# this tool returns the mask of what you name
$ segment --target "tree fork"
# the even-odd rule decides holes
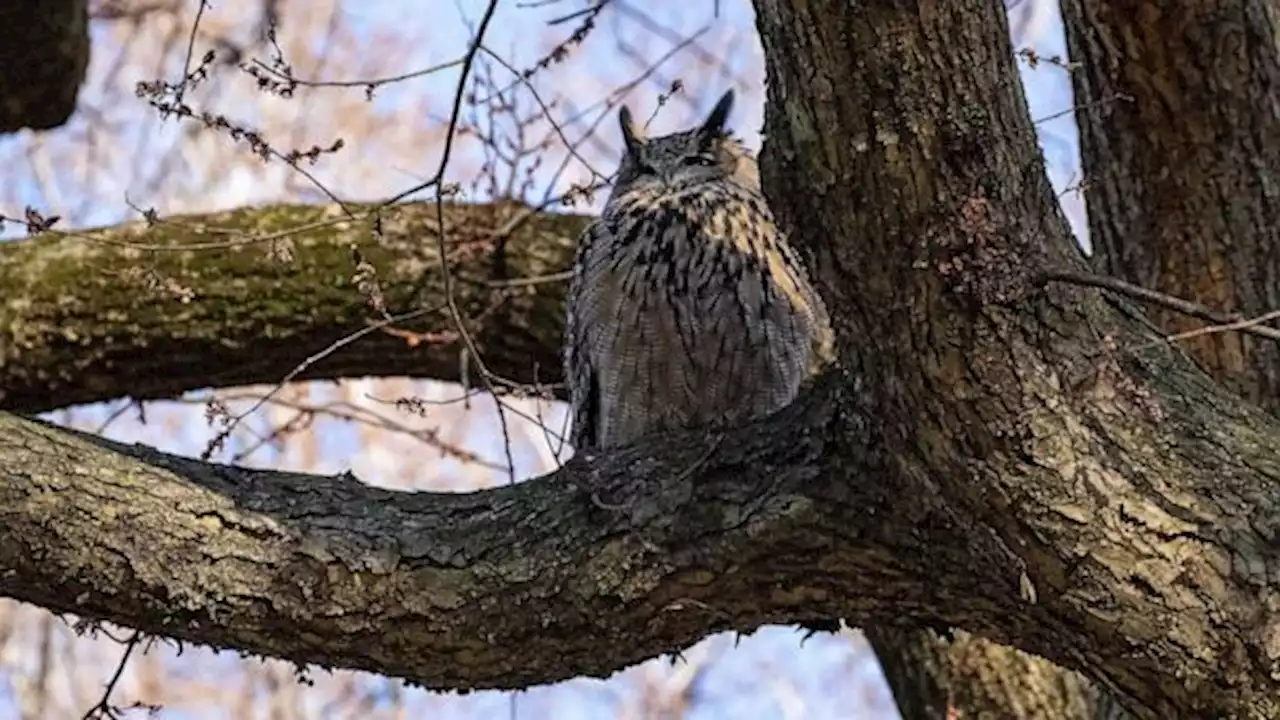
[[[1047,183],[1013,64],[1003,17],[990,2],[813,4],[760,0],[755,5],[768,60],[770,101],[766,114],[765,182],[778,212],[792,225],[828,261],[827,290],[846,300],[843,338],[857,341],[840,349],[882,404],[877,414],[898,421],[893,443],[904,456],[920,456],[919,471],[951,475],[941,467],[973,465],[972,456],[1021,452],[994,439],[1008,432],[995,413],[1024,413],[1027,405],[1001,403],[976,376],[994,372],[1020,378],[1048,368],[1082,364],[1070,354],[1116,342],[1114,328],[1072,333],[1077,348],[1039,346],[1021,361],[990,364],[990,359],[1009,356],[1009,346],[1041,344],[1014,329],[1033,320],[993,309],[1025,298],[1031,272],[1050,267],[1076,269],[1080,263]],[[1089,717],[1113,714],[1113,703],[1068,674],[1044,671],[1045,682],[998,681],[985,688],[975,686],[1001,669],[990,651],[949,655],[946,643],[871,628],[869,634],[892,678],[907,679],[922,647],[935,646],[931,671],[950,676],[900,684],[894,689],[907,717],[929,717],[939,697],[909,697],[910,691],[929,686],[944,692],[961,680],[971,704],[960,712],[1018,716],[1015,709],[1057,704],[1056,717]],[[1054,311],[1045,317],[1057,331],[1091,325],[1097,320]],[[975,435],[957,421],[965,417],[991,429]],[[1020,671],[1028,662],[1008,652],[1006,668]],[[941,489],[967,495],[971,488],[944,484]],[[1012,434],[1035,435],[1035,429],[1025,426]],[[1022,399],[1039,405],[1036,390]],[[973,255],[955,249],[978,247]]]

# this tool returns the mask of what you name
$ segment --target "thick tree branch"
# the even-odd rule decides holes
[[[167,219],[150,227],[144,222],[74,234],[46,233],[34,239],[0,244],[0,409],[29,413],[126,396],[141,399],[174,397],[190,389],[277,382],[306,358],[379,318],[356,289],[353,246],[373,265],[388,308],[394,314],[422,308],[441,309],[405,325],[420,330],[449,329],[434,233],[434,203],[402,205],[382,212],[381,234],[373,234],[371,222],[351,222],[331,207],[281,206]],[[470,330],[491,370],[511,379],[558,383],[564,282],[554,279],[495,290],[494,281],[550,276],[569,267],[574,239],[587,220],[584,216],[534,213],[522,205],[448,205],[447,221],[459,304],[475,322]],[[408,344],[397,336],[376,332],[344,347],[309,367],[298,379],[411,375],[455,381],[459,372],[458,342]],[[284,264],[271,259],[271,241],[245,242],[289,231],[296,261]],[[177,250],[195,243],[215,245],[217,249]]]
[[[660,438],[606,457],[576,460],[560,472],[515,486],[459,495],[397,493],[365,486],[349,476],[328,478],[208,465],[0,414],[0,594],[169,636],[327,666],[364,669],[444,688],[519,687],[581,675],[602,676],[641,659],[686,646],[711,631],[842,615],[855,623],[919,622],[960,626],[1085,670],[1147,704],[1148,718],[1192,711],[1261,718],[1277,713],[1277,625],[1264,579],[1280,562],[1265,536],[1280,515],[1248,489],[1280,477],[1273,448],[1280,431],[1267,417],[1235,411],[1209,385],[1184,375],[1186,404],[1173,409],[1184,438],[1146,461],[1178,508],[1130,487],[1119,508],[1099,507],[1094,488],[1115,492],[1126,478],[1098,470],[1087,483],[1044,483],[1049,468],[1091,461],[1077,454],[1092,433],[1078,426],[1036,450],[1045,467],[971,476],[972,498],[947,497],[928,474],[903,471],[856,396],[846,395],[838,373],[778,416],[732,432],[720,443],[700,434]],[[626,510],[599,510],[582,486]],[[1198,424],[1190,412],[1206,403],[1213,413]],[[1193,484],[1212,470],[1213,486]]]
[[[854,615],[888,611],[903,597],[928,606],[935,590],[919,583],[882,543],[870,543],[873,507],[893,516],[894,509],[868,485],[839,479],[819,460],[832,443],[829,433],[837,396],[827,392],[757,430],[739,431],[708,457],[704,437],[692,436],[646,446],[510,488],[456,495],[394,493],[365,486],[349,476],[329,478],[212,466],[0,414],[0,593],[61,611],[108,619],[156,633],[328,666],[354,667],[410,678],[433,687],[518,687],[585,674],[603,676],[631,662],[689,645],[714,627],[750,629],[762,623],[813,617],[837,607]],[[1016,577],[1002,571],[990,587],[1016,607]],[[600,511],[577,486],[588,484],[627,512]],[[839,569],[831,578],[805,570],[819,555]],[[973,584],[955,561],[943,574],[958,587]],[[901,557],[922,557],[924,537],[903,536],[918,551]],[[839,518],[860,515],[862,531]],[[845,597],[859,597],[859,609],[845,608]]]

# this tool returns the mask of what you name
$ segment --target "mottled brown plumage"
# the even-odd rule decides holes
[[[827,312],[800,261],[777,226],[761,192],[756,162],[743,145],[723,131],[734,96],[730,90],[699,128],[646,140],[635,127],[627,107],[619,114],[626,150],[605,209],[579,240],[567,305],[566,377],[570,384],[574,449],[614,447],[655,431],[736,423],[776,411],[793,400],[802,382],[832,356],[832,338]]]

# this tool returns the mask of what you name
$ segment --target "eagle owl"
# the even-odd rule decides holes
[[[735,97],[730,89],[698,128],[647,139],[625,105],[618,113],[625,150],[604,212],[579,237],[566,307],[565,375],[570,389],[574,451],[622,445],[655,431],[739,423],[777,410],[794,400],[802,382],[831,358],[833,343],[827,310],[786,237],[778,227],[762,193],[755,158],[724,129]]]

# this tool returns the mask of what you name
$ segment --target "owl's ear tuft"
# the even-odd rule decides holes
[[[633,155],[638,154],[643,138],[642,131],[636,127],[632,114],[627,106],[623,105],[619,112],[619,122],[627,153]]]
[[[699,134],[706,138],[717,138],[725,135],[725,127],[735,99],[734,91],[730,89],[723,95],[699,129]]]

